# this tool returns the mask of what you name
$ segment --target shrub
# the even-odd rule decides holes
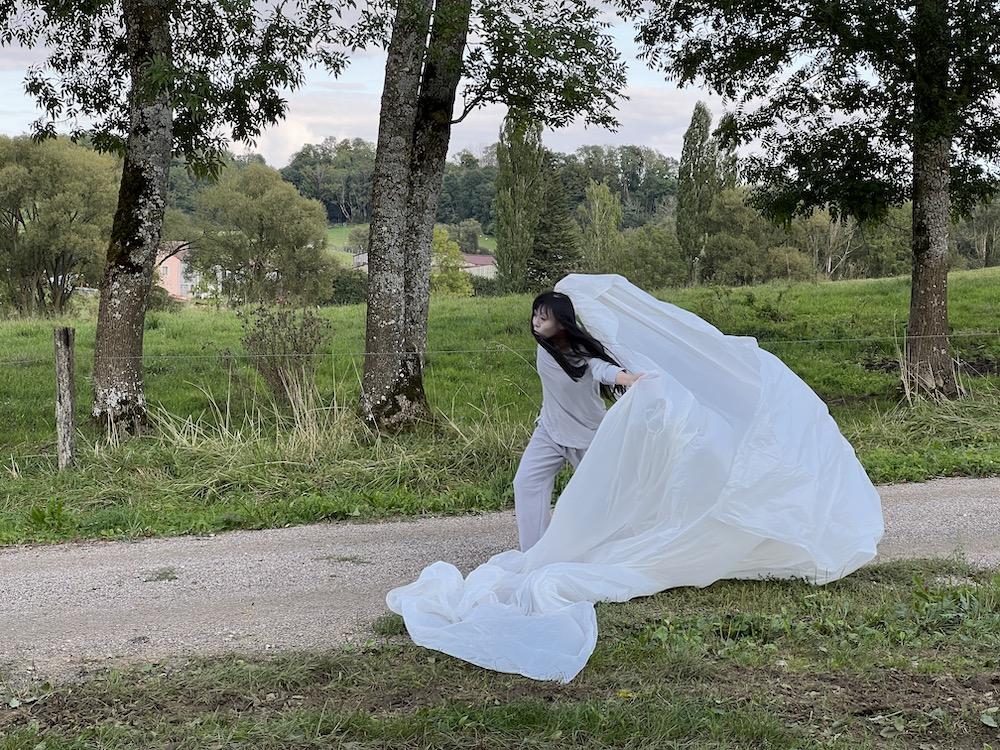
[[[261,305],[249,312],[237,311],[244,332],[242,343],[254,367],[276,400],[287,405],[293,405],[303,393],[314,392],[317,357],[330,332],[330,323],[308,308],[296,309],[290,306],[269,307]]]
[[[432,265],[430,286],[433,293],[464,297],[471,296],[473,291],[468,275],[463,269],[463,258],[458,244],[450,239],[448,231],[438,225],[434,230],[432,249]]]
[[[363,304],[367,301],[368,283],[368,274],[361,270],[342,268],[334,274],[329,294],[322,302],[327,305],[340,305]]]
[[[170,296],[169,292],[164,287],[154,282],[147,299],[147,311],[174,311],[182,308],[182,303]]]
[[[362,253],[367,252],[369,240],[369,224],[362,224],[354,227],[349,231],[346,245],[344,246],[344,250],[356,255]]]
[[[500,296],[507,293],[501,279],[497,278],[492,278],[470,275],[470,279],[473,291],[473,296],[486,297],[491,297]]]

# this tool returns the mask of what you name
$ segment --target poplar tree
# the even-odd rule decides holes
[[[544,152],[541,141],[541,124],[511,111],[504,120],[497,147],[498,168],[494,209],[497,273],[504,284],[511,292],[525,292],[529,287],[529,263],[535,244],[535,235],[542,213],[542,200],[546,184]]]
[[[699,265],[704,259],[707,237],[707,223],[712,201],[719,187],[719,178],[717,169],[718,147],[711,133],[711,114],[704,102],[698,102],[695,107],[689,127],[685,132],[678,174],[676,228],[681,254],[688,266],[688,282],[695,285],[699,279]]]

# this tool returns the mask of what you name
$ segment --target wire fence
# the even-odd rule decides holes
[[[282,359],[307,358],[359,358],[371,355],[390,355],[421,354],[413,350],[366,351],[362,350],[295,353],[255,354],[221,350],[215,353],[197,354],[175,353],[146,353],[139,355],[108,356],[109,360],[141,359],[146,361],[159,360],[246,360],[276,358]],[[757,339],[757,344],[763,348],[773,345],[808,344],[819,345],[837,343],[879,343],[928,338],[936,338],[938,334],[907,336],[901,333],[896,335],[883,336],[783,339]],[[536,351],[536,347],[520,348],[498,344],[490,347],[470,349],[424,349],[422,355],[493,354],[526,354]],[[53,357],[0,358],[0,366],[34,365],[53,362]],[[995,331],[959,332],[947,334],[949,339],[979,338],[984,339],[1000,339],[1000,330]]]

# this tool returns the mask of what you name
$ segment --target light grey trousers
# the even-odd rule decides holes
[[[586,448],[571,448],[557,444],[540,421],[535,429],[520,461],[513,483],[520,548],[525,551],[535,544],[545,531],[551,518],[552,495],[556,476],[567,461],[576,469],[586,452]]]

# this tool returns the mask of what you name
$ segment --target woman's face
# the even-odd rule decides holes
[[[541,307],[534,311],[532,318],[532,327],[535,333],[540,336],[547,339],[551,338],[561,331],[561,327],[555,318],[548,309]]]

